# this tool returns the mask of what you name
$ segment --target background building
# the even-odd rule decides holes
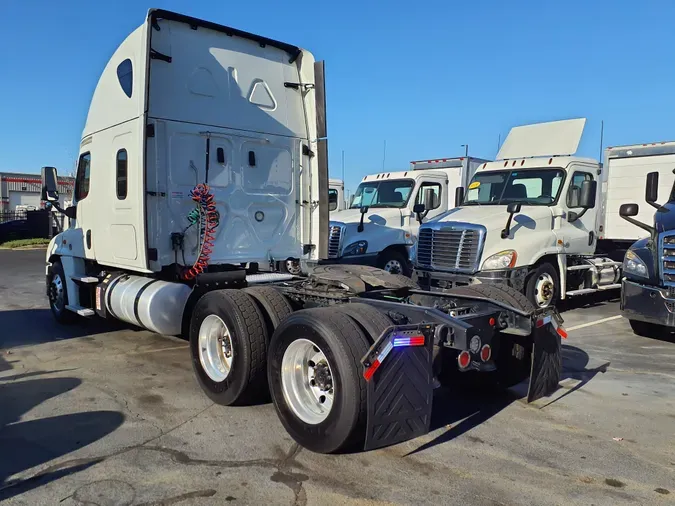
[[[41,201],[41,174],[12,173],[6,172],[0,172],[0,212],[12,212],[16,210],[16,206],[34,206],[37,210],[45,207]],[[74,187],[74,178],[68,177],[58,177],[59,185],[60,202],[62,206],[67,201],[71,201]]]

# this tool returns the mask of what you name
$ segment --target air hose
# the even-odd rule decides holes
[[[191,225],[199,225],[199,251],[196,259],[192,267],[185,269],[182,274],[183,280],[191,280],[204,271],[209,264],[211,255],[212,255],[216,236],[216,229],[219,224],[219,216],[213,196],[207,184],[199,184],[189,193],[192,200],[196,202],[196,208],[189,213],[187,218]]]

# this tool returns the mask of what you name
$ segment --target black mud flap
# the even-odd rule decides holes
[[[399,329],[389,333],[386,339],[379,339],[364,358],[365,376],[368,382],[367,395],[367,429],[364,450],[371,450],[399,443],[428,433],[430,424],[433,398],[433,379],[432,364],[433,338],[411,330],[403,330]],[[407,346],[407,342],[417,343]]]
[[[566,332],[562,329],[558,315],[553,313],[536,317],[533,322],[533,341],[532,360],[527,401],[528,403],[552,394],[557,390],[561,378],[562,368],[561,336],[566,336]]]

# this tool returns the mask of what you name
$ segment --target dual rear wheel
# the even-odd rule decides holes
[[[200,386],[214,402],[224,405],[247,404],[263,401],[270,393],[281,422],[292,437],[303,446],[316,452],[332,453],[363,444],[366,426],[366,385],[360,362],[374,340],[393,323],[376,309],[364,304],[350,304],[328,308],[314,308],[293,312],[290,302],[275,289],[266,287],[241,290],[223,290],[206,293],[196,304],[190,328],[190,343],[193,366]]]

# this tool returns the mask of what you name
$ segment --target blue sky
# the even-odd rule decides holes
[[[576,117],[589,118],[579,154],[598,157],[600,122],[605,121],[605,145],[675,140],[675,64],[671,61],[675,44],[675,1],[569,0],[559,2],[482,0],[464,1],[335,1],[325,2],[178,0],[61,1],[0,0],[0,48],[0,171],[37,172],[42,165],[54,165],[66,174],[74,162],[92,91],[109,56],[130,31],[143,22],[148,7],[162,7],[299,45],[326,61],[330,168],[332,178],[341,176],[341,151],[345,150],[347,186],[353,190],[363,175],[382,169],[383,141],[387,141],[385,169],[407,168],[410,160],[462,155],[461,144],[469,143],[472,156],[495,157],[499,135],[503,140],[512,125]]]

